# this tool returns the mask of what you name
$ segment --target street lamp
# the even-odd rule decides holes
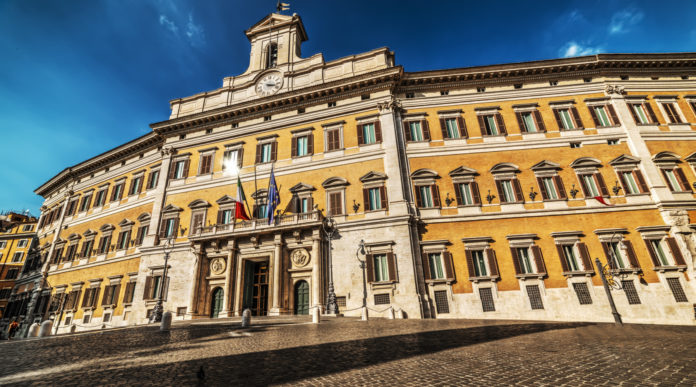
[[[359,265],[362,271],[363,279],[363,292],[362,307],[366,309],[366,299],[367,295],[366,284],[366,275],[365,271],[366,265],[366,260],[362,260],[358,257],[361,253],[364,257],[366,254],[364,240],[361,240],[358,248],[356,252],[356,258],[359,262]]]
[[[157,301],[151,318],[151,322],[161,322],[163,313],[163,295],[166,281],[167,277],[168,265],[168,261],[170,254],[173,249],[173,241],[174,237],[170,236],[167,240],[163,248],[164,254],[165,254],[163,274],[162,279],[160,282],[160,287]]]
[[[595,263],[598,269],[612,312],[616,324],[622,325],[622,319],[618,311],[614,302],[612,292],[611,294],[610,286],[617,289],[621,289],[621,284],[614,280],[615,273],[612,272],[616,263],[618,267],[618,261],[613,247],[614,239],[617,233],[616,232],[610,237],[608,249],[610,257],[609,258],[612,262],[607,263],[607,265],[602,265],[599,258],[595,258]],[[626,250],[628,248],[619,240],[622,250]]]
[[[328,291],[327,314],[338,314],[338,306],[337,304],[333,281],[332,249],[332,240],[337,231],[336,224],[333,218],[329,216],[330,217],[325,218],[322,224],[322,228],[329,241],[328,255],[329,263],[329,280]]]

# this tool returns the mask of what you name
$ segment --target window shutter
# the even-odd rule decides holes
[[[584,268],[587,271],[593,271],[591,258],[587,247],[585,243],[581,242],[577,244],[578,248]]]
[[[403,128],[405,139],[407,142],[412,140],[411,137],[410,129],[409,125],[407,121],[403,121]]]
[[[610,268],[614,268],[614,263],[611,257],[611,254],[608,242],[602,242],[601,244],[606,258]]]
[[[440,123],[442,135],[442,138],[445,139],[449,138],[447,131],[446,125],[446,121],[443,117],[439,119]]]
[[[186,159],[184,162],[183,170],[183,174],[182,177],[185,178],[189,176],[190,160],[191,159]]]
[[[503,118],[501,114],[500,113],[496,113],[496,121],[498,125],[498,128],[501,134],[503,135],[507,135],[507,133],[505,123]]]
[[[358,145],[363,145],[364,143],[363,129],[363,125],[362,124],[359,124],[356,126],[357,130]]]
[[[576,107],[572,106],[570,110],[571,110],[574,121],[575,126],[579,129],[583,129],[584,126],[579,114],[579,113]]]
[[[512,247],[510,247],[511,256],[513,261],[513,264],[516,274],[522,274],[521,268],[520,265],[518,253],[516,248]]]
[[[675,238],[673,237],[666,237],[665,240],[669,247],[673,257],[676,265],[680,266],[682,265],[686,265],[684,258],[678,245]]]
[[[637,259],[637,257],[633,246],[631,242],[624,239],[623,243],[626,248],[626,251],[628,256],[628,260],[630,264],[633,268],[640,269],[640,265]]]
[[[463,199],[461,193],[461,187],[462,183],[458,183],[454,184],[454,189],[457,202],[457,205],[461,206],[462,204],[463,206]]]
[[[563,249],[563,245],[557,244],[556,246],[561,265],[562,269],[562,272],[568,272],[569,270],[566,259],[564,250]]]
[[[255,164],[260,164],[262,160],[262,144],[257,144],[256,147],[256,155]]]
[[[594,107],[590,106],[589,105],[588,109],[592,118],[596,128],[601,126],[595,110]]]
[[[543,121],[542,117],[539,111],[540,110],[535,110],[533,114],[534,114],[535,121],[539,132],[545,132],[546,130],[545,125]]]
[[[113,291],[113,287],[111,286],[106,286],[105,289],[102,299],[101,306],[106,305],[108,300],[109,300],[110,294],[111,292],[111,295]]]
[[[291,157],[296,157],[298,153],[297,152],[297,137],[293,137],[291,140]]]
[[[415,186],[414,188],[416,200],[416,205],[418,208],[422,208],[423,207],[422,203],[422,199],[420,190],[420,186]]]
[[[116,199],[117,189],[117,185],[115,185],[112,189],[110,200],[111,201],[115,201]]]
[[[434,183],[431,187],[432,193],[433,203],[434,207],[439,207],[441,206],[439,189],[437,185],[435,184]]]
[[[314,135],[310,133],[307,138],[307,143],[308,154],[311,155],[314,153]]]
[[[565,130],[560,114],[558,109],[552,109],[559,131],[561,131]]]
[[[369,195],[369,189],[365,188],[363,188],[363,195],[364,203],[363,210],[366,212],[371,210],[370,206]]]
[[[481,115],[477,115],[480,131],[482,136],[484,136],[488,135],[488,132],[487,132],[484,120],[484,117]]]
[[[121,287],[121,286],[122,285],[118,284],[113,287],[113,289],[112,296],[109,301],[113,303],[114,306],[118,304],[118,300]]]
[[[166,219],[161,219],[160,225],[159,232],[158,234],[160,238],[164,238],[165,237],[166,229]]]
[[[591,175],[579,174],[578,177],[578,181],[579,179],[581,189],[585,198],[588,198],[588,188],[585,183],[584,178],[584,176],[589,176]]]
[[[691,191],[691,189],[689,185],[689,183],[682,169],[678,167],[677,166],[674,170],[676,176],[679,181],[681,186],[682,186],[683,191]]]
[[[421,123],[423,132],[423,136],[424,140],[429,141],[431,140],[430,133],[429,124],[427,119],[425,119],[421,121]]]
[[[168,291],[168,289],[170,277],[169,276],[164,279],[164,286],[163,293],[162,297],[164,301],[167,301]]]
[[[173,236],[175,240],[178,236],[179,226],[179,218],[176,218],[174,222],[173,229]]]
[[[277,142],[273,142],[271,146],[271,161],[275,162],[277,159],[277,147],[278,143]]]
[[[566,199],[567,197],[564,185],[562,180],[560,176],[556,174],[553,178],[555,185],[557,189],[558,193],[560,199]]]
[[[397,280],[396,271],[396,265],[394,257],[394,253],[390,252],[388,253],[387,254],[387,258],[389,275],[389,279],[392,281],[396,281]]]
[[[664,103],[663,105],[664,109],[668,116],[670,123],[679,123],[682,121],[681,120],[677,114],[676,109],[672,103]]]
[[[542,252],[540,247],[534,244],[531,248],[538,274],[545,274],[547,273],[544,261]]]
[[[650,240],[646,239],[644,239],[645,244],[650,256],[653,263],[655,267],[661,267],[662,265],[657,256],[650,242]]]
[[[649,192],[649,189],[646,183],[642,174],[640,170],[635,170],[634,169],[633,174],[638,182],[641,192],[644,193]]]
[[[367,254],[365,258],[366,266],[367,282],[370,283],[374,282],[374,258],[373,254]]]
[[[635,123],[639,125],[641,124],[641,122],[635,111],[635,110],[637,106],[641,106],[641,104],[629,104],[629,110],[633,118]]]
[[[543,180],[541,177],[537,177],[537,180],[539,187],[543,200],[548,200],[549,198],[548,193],[544,184],[543,185]]]
[[[619,180],[624,191],[624,193],[626,196],[629,192],[627,188],[627,183],[625,179],[624,174],[621,172],[616,173],[618,174]]]
[[[89,304],[89,299],[92,293],[92,289],[86,289],[84,293],[84,294],[81,306],[83,308],[87,307]]]
[[[152,286],[153,278],[152,276],[148,276],[147,278],[146,276],[146,280],[144,288],[143,299],[147,300],[152,299]]]
[[[518,122],[519,128],[521,133],[525,133],[528,131],[521,114],[520,112],[516,112],[516,117]]]
[[[131,179],[129,187],[129,195],[133,195],[135,192],[134,193],[135,184],[134,186],[135,179]]]
[[[497,261],[496,254],[494,250],[490,248],[486,248],[485,250],[486,256],[487,257],[490,270],[490,276],[493,277],[499,277],[499,271]]]
[[[224,212],[223,210],[219,210],[217,213],[216,225],[217,224],[222,224],[224,216]]]
[[[379,187],[381,203],[382,207],[380,208],[384,209],[388,209],[388,204],[387,200],[388,200],[385,186],[380,186],[382,187]]]
[[[148,175],[147,184],[146,186],[149,188],[152,187],[153,174],[151,171]]]
[[[600,192],[603,197],[609,197],[609,192],[606,185],[603,177],[601,173],[596,171],[595,175],[599,188]]]
[[[477,183],[472,181],[470,184],[471,188],[472,196],[474,204],[480,205],[481,203],[481,199],[478,185]]]
[[[513,186],[515,193],[517,203],[518,202],[524,202],[524,195],[519,181],[517,178],[513,178],[515,179],[512,179]]]
[[[613,126],[618,126],[621,124],[619,120],[615,110],[612,104],[608,104],[606,105],[610,114]]]
[[[659,122],[652,107],[650,103],[646,101],[644,104],[644,106],[648,113],[651,123],[655,124],[659,124]]]
[[[457,120],[458,128],[460,135],[461,138],[466,138],[468,137],[468,133],[465,121],[463,117],[458,115]]]
[[[260,219],[258,212],[258,205],[254,204],[252,207],[252,218]]]
[[[422,264],[424,279],[427,280],[431,279],[431,276],[428,257],[426,253],[422,253],[421,257],[422,259]]]
[[[452,254],[449,252],[445,251],[444,253],[443,251],[443,263],[444,261],[446,279],[453,279],[455,278],[455,274],[453,268],[453,261]]]
[[[506,201],[502,186],[501,181],[499,180],[495,180],[496,187],[498,192],[498,198],[499,196],[500,203],[505,203]]]
[[[374,122],[375,134],[375,136],[376,142],[382,143],[382,137],[381,124],[379,120]]]

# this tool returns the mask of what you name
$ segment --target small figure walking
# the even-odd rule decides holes
[[[10,340],[14,336],[19,326],[18,322],[15,320],[9,325],[8,340]]]

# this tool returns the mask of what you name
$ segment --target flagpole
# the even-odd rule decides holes
[[[258,209],[256,197],[258,190],[257,185],[257,181],[256,164],[254,164],[254,179],[255,191],[253,195],[255,210],[258,211]],[[252,218],[258,218],[258,214],[254,214],[256,213],[252,214]]]

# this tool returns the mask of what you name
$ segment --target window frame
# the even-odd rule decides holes
[[[272,136],[268,137],[257,138],[256,151],[256,157],[255,164],[260,165],[272,163],[277,161],[277,147],[278,149],[277,134]],[[265,147],[268,146],[268,160],[265,159],[266,155]]]
[[[383,140],[382,133],[381,125],[379,115],[373,115],[369,116],[361,117],[356,118],[356,130],[358,146],[366,146],[378,144],[381,144]],[[365,137],[364,126],[367,125],[373,125],[374,135],[374,142],[367,142]]]
[[[447,111],[439,111],[437,112],[440,124],[441,132],[443,140],[459,140],[468,138],[468,132],[466,124],[465,119],[462,114],[462,110],[449,110]],[[454,121],[456,126],[456,130],[452,130],[458,135],[454,137],[451,136],[450,129],[447,124],[450,119]]]
[[[490,237],[484,236],[486,237],[469,237],[461,239],[465,246],[465,260],[467,265],[469,282],[477,283],[483,281],[490,281],[494,282],[500,280],[500,272],[498,266],[497,256],[495,250],[491,246],[493,239]],[[485,276],[481,276],[476,270],[476,266],[472,252],[474,251],[481,252],[487,272]]]
[[[545,133],[547,130],[537,103],[533,104],[512,105],[516,117],[519,130],[521,134]],[[534,131],[530,131],[527,115],[531,119],[531,123],[534,127]]]
[[[482,137],[490,137],[507,136],[507,132],[505,122],[498,108],[487,108],[480,110],[475,109]],[[497,132],[496,134],[491,133],[491,122],[493,123],[493,126]],[[489,121],[490,118],[493,121]]]
[[[340,123],[336,123],[326,124],[322,125],[324,133],[324,153],[339,151],[344,149],[343,138],[344,121]],[[333,147],[333,141],[331,141],[331,133],[336,133],[337,139],[337,143],[335,147]]]

